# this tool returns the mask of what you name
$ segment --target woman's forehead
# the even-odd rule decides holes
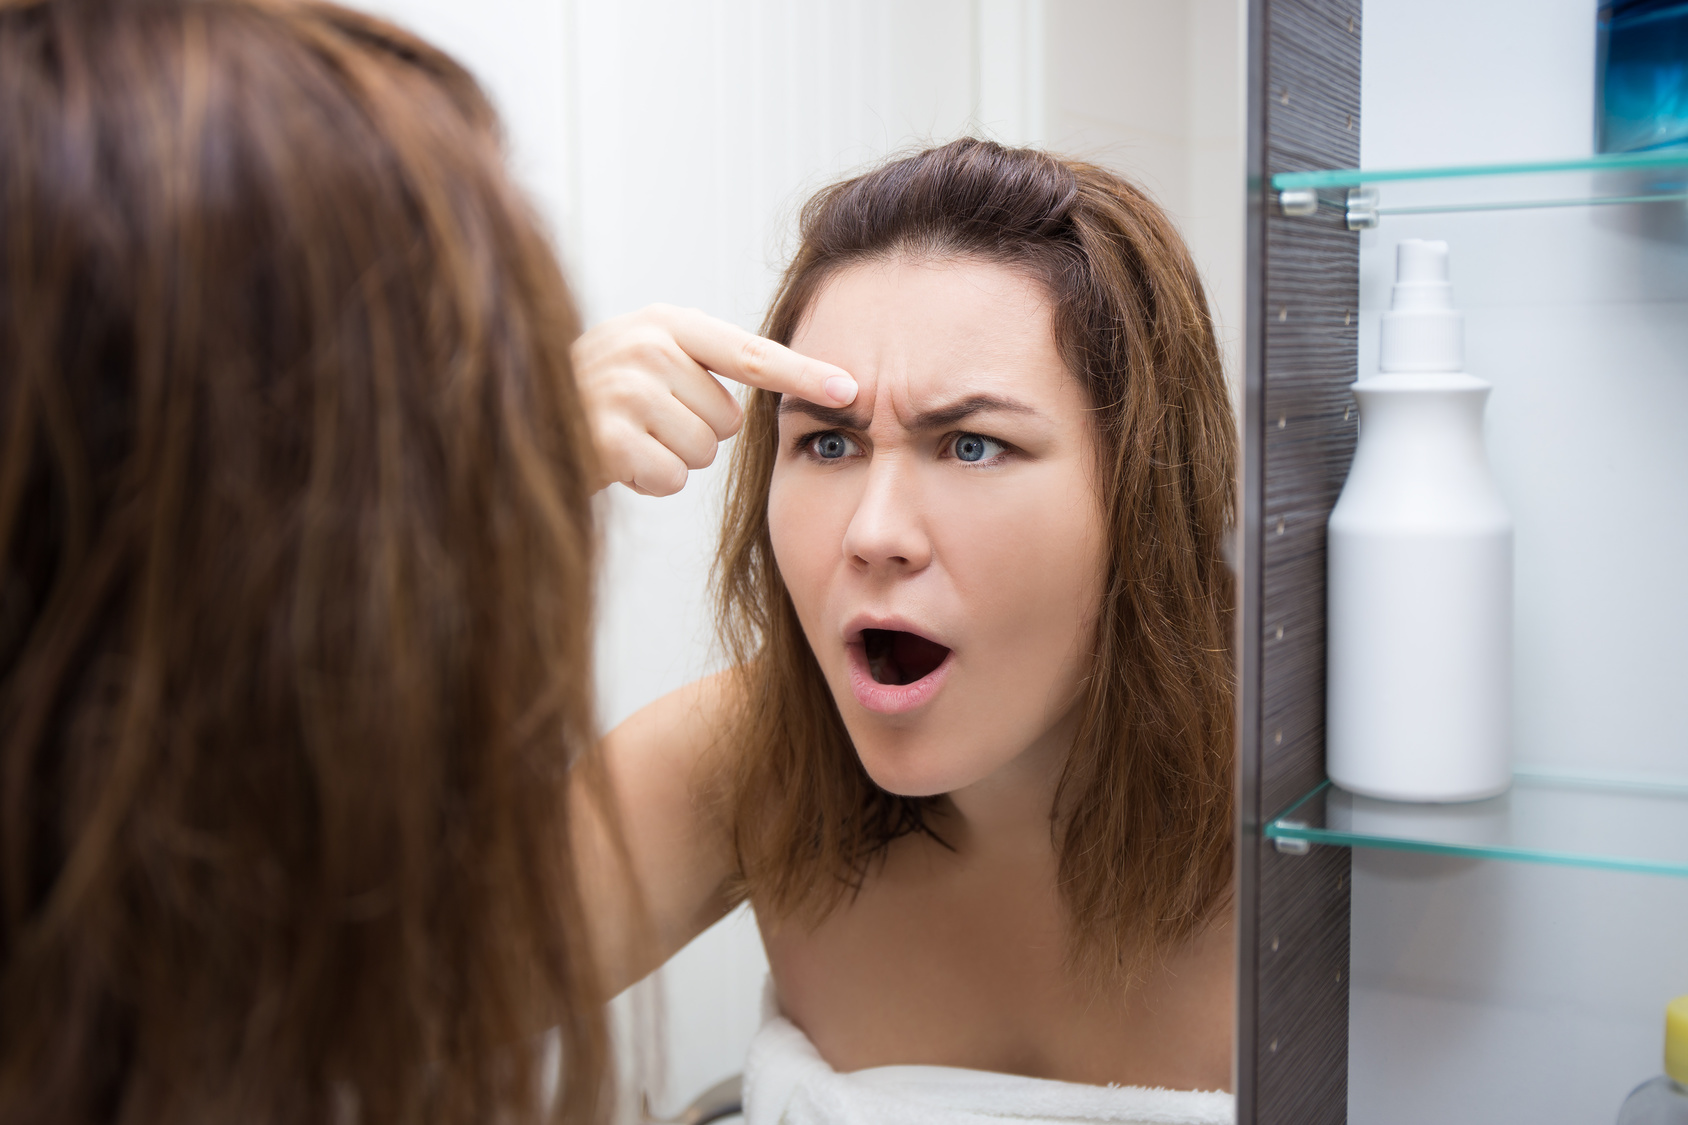
[[[858,419],[888,413],[907,420],[949,409],[962,400],[983,396],[1017,402],[1048,412],[1078,393],[1055,344],[1047,294],[1041,285],[1011,268],[975,259],[924,260],[901,257],[852,266],[836,274],[818,295],[792,340],[794,350],[845,368],[856,378],[861,391],[853,410]]]

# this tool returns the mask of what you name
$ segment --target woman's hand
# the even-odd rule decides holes
[[[778,344],[691,309],[656,305],[606,321],[583,334],[573,345],[571,356],[600,457],[600,488],[619,480],[643,495],[670,495],[683,488],[689,471],[711,465],[720,442],[738,433],[743,413],[736,399],[710,372],[750,386],[798,396],[828,408],[849,405],[858,393],[854,379],[840,368],[801,356]]]

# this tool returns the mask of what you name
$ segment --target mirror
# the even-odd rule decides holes
[[[753,331],[761,324],[796,241],[796,212],[815,190],[899,154],[968,134],[1033,146],[1102,165],[1141,186],[1176,224],[1202,276],[1226,373],[1236,385],[1242,317],[1242,11],[1236,0],[1202,0],[1177,6],[1140,0],[818,0],[802,3],[577,0],[567,5],[501,0],[468,10],[448,0],[391,0],[386,10],[459,55],[488,85],[506,118],[515,166],[556,231],[587,325],[658,302],[694,307]],[[728,457],[722,456],[674,497],[648,498],[614,486],[604,500],[607,541],[598,646],[601,719],[607,730],[652,701],[724,665],[708,596],[708,570],[717,542]],[[660,990],[661,1066],[638,1078],[656,1116],[674,1115],[700,1092],[740,1071],[763,1016],[763,982],[769,968],[755,919],[742,906],[690,944],[636,991]],[[1053,1056],[1082,1048],[1074,1043],[979,1049],[973,1069],[1131,1081],[1096,1057],[1069,1066]],[[1077,977],[1055,975],[1046,986],[1017,982],[1017,1003],[1055,1024],[1085,1006]],[[845,309],[830,341],[810,336],[813,347],[832,347],[852,329]],[[1177,1031],[1229,1044],[1227,1027]],[[1203,1009],[1230,1015],[1228,990]],[[974,1019],[961,1009],[937,1022]]]

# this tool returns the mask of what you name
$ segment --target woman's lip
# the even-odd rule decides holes
[[[876,617],[863,615],[851,620],[846,626],[843,633],[846,644],[857,645],[862,643],[864,633],[868,630],[881,630],[891,632],[906,632],[936,644],[948,646],[943,640],[899,617]]]
[[[947,653],[937,667],[920,679],[906,685],[880,684],[873,679],[862,641],[858,639],[847,644],[850,683],[856,699],[864,708],[880,714],[893,715],[913,711],[931,700],[943,686],[953,661],[953,651]]]

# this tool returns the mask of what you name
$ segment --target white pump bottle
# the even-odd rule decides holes
[[[1399,244],[1392,306],[1382,319],[1380,373],[1353,385],[1360,412],[1359,442],[1348,478],[1328,523],[1327,768],[1333,783],[1359,795],[1406,801],[1447,802],[1488,798],[1506,790],[1511,780],[1512,523],[1487,462],[1481,422],[1491,384],[1463,372],[1463,317],[1452,305],[1446,242],[1409,239]]]

